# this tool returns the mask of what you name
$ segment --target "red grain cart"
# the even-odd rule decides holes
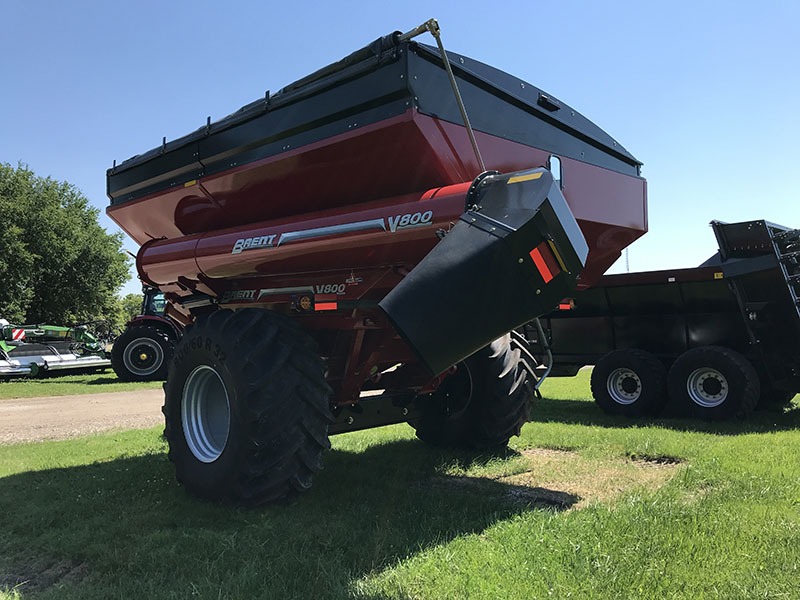
[[[166,435],[179,480],[196,496],[257,504],[309,488],[331,434],[408,421],[423,440],[435,444],[488,447],[506,444],[527,419],[536,375],[524,338],[507,333],[549,310],[577,287],[588,287],[616,260],[622,249],[646,231],[646,185],[638,161],[606,133],[570,107],[528,83],[472,59],[411,41],[410,36],[393,33],[302,79],[184,137],[123,162],[108,171],[109,216],[141,245],[136,264],[142,281],[163,291],[169,302],[167,314],[187,326],[170,367],[166,387]]]

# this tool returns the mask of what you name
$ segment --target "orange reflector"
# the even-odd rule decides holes
[[[337,302],[316,302],[315,305],[315,311],[324,311],[337,310],[338,306],[337,307]]]
[[[530,255],[534,262],[545,284],[549,283],[553,279],[553,275],[548,266],[538,246],[529,252]]]
[[[558,305],[558,310],[571,310],[575,308],[575,303],[573,298],[567,298],[560,301]]]
[[[310,310],[312,305],[312,299],[308,296],[301,296],[297,303],[298,306],[301,310],[306,311]]]

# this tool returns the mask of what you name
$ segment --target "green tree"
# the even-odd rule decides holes
[[[128,278],[128,257],[122,252],[122,234],[107,234],[97,221],[99,211],[71,184],[37,176],[23,164],[15,167],[0,163],[0,283],[0,316],[14,322],[47,322],[68,324],[100,318],[115,318],[119,307],[116,292]]]
[[[142,294],[128,294],[119,300],[123,319],[122,325],[141,313],[143,298]]]
[[[27,307],[33,296],[33,291],[30,287],[30,270],[33,263],[33,257],[28,251],[22,239],[22,230],[18,227],[11,224],[0,223],[0,317],[12,322],[18,323],[24,319]],[[9,212],[5,205],[4,198],[0,197],[0,215],[5,215]]]

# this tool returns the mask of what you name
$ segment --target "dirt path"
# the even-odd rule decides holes
[[[161,409],[164,395],[161,389],[79,395],[0,400],[0,444],[7,444],[48,440],[59,440],[96,433],[115,428],[147,428],[163,423]]]

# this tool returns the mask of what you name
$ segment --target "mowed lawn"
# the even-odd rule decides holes
[[[248,511],[193,500],[175,483],[160,429],[124,432],[60,442],[0,447],[0,587],[9,598],[502,598],[531,600],[535,598],[800,598],[800,408],[796,404],[783,413],[759,413],[749,421],[715,425],[686,420],[638,421],[605,417],[588,398],[588,372],[574,379],[549,381],[533,418],[506,454],[482,455],[434,450],[420,443],[406,425],[334,437],[325,470],[309,493],[292,503]]]
[[[121,382],[110,368],[104,371],[93,373],[85,373],[38,378],[24,377],[0,379],[0,399],[43,397],[66,395],[89,394],[105,392],[130,391],[140,389],[154,389],[162,387],[162,382]]]

